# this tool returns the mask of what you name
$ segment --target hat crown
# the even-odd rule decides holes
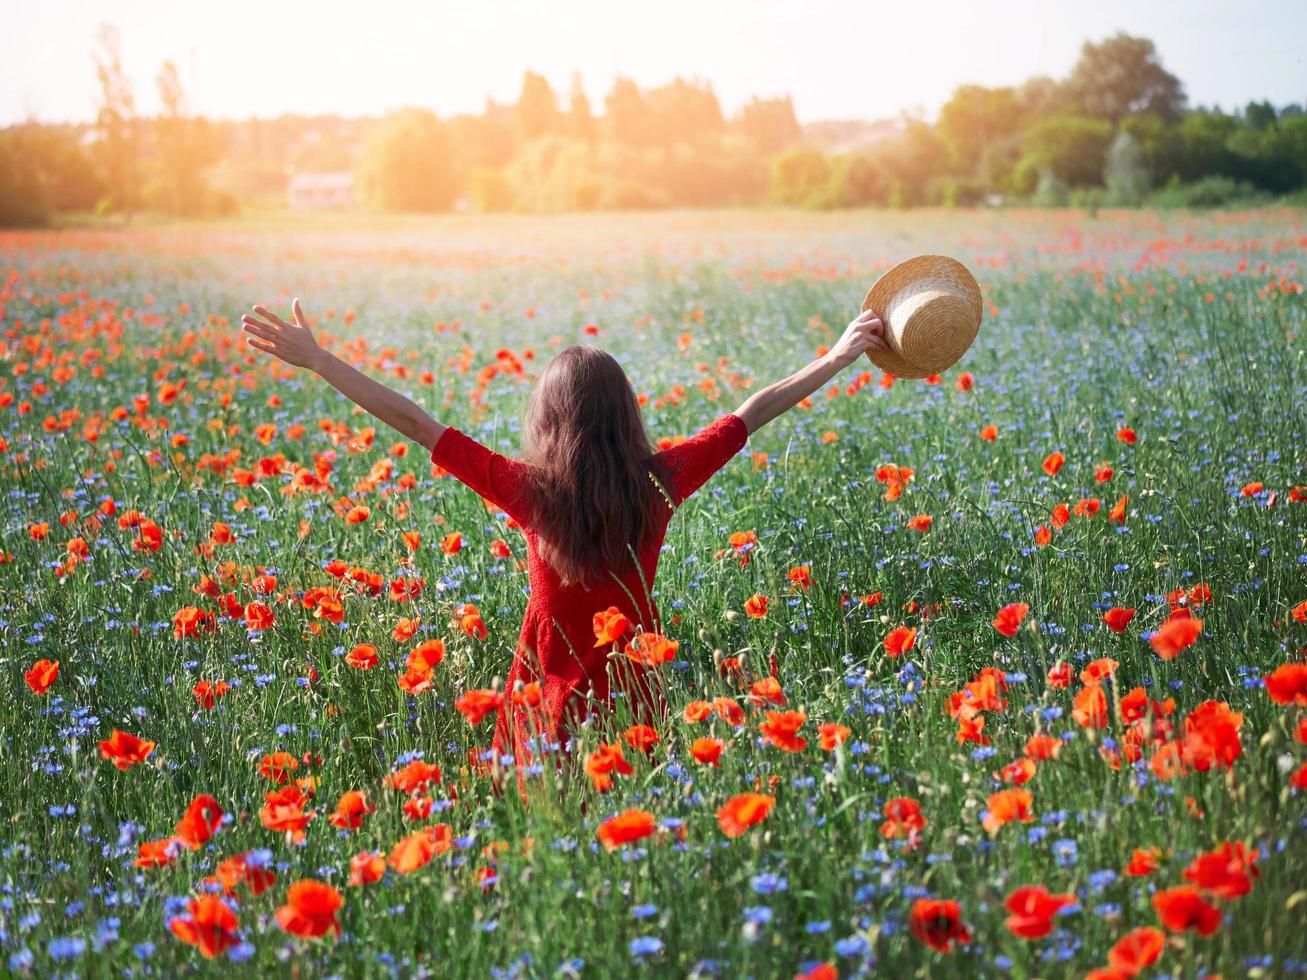
[[[934,374],[956,363],[966,351],[975,337],[976,330],[965,328],[971,319],[972,305],[964,291],[953,280],[931,277],[914,281],[893,297],[887,311],[881,314],[887,329],[887,339],[895,352],[928,374]]]
[[[983,314],[980,289],[974,278],[962,264],[947,256],[921,255],[898,264],[878,280],[864,299],[863,309],[875,309],[884,324],[888,350],[866,352],[869,358],[887,372],[902,378],[921,378],[940,373],[958,361],[976,338]]]

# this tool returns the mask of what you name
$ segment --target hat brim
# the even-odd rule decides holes
[[[946,279],[960,288],[970,305],[974,324],[973,340],[983,316],[983,303],[979,285],[966,267],[951,257],[939,255],[922,255],[901,262],[883,275],[868,292],[861,307],[863,311],[873,309],[879,314],[884,312],[895,295],[914,281],[925,278]],[[867,350],[867,356],[878,367],[897,378],[918,379],[941,373],[953,364],[934,370],[923,370],[889,348],[885,351]]]

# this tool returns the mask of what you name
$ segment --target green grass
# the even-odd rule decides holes
[[[840,974],[1082,976],[1131,928],[1159,925],[1151,893],[1180,885],[1191,859],[1230,840],[1259,849],[1259,876],[1212,936],[1176,931],[1149,975],[1287,976],[1306,968],[1304,798],[1289,782],[1307,753],[1292,737],[1304,711],[1270,701],[1261,678],[1307,649],[1307,628],[1289,612],[1307,597],[1307,507],[1288,498],[1307,481],[1302,213],[1276,210],[1200,218],[1146,213],[684,214],[383,222],[361,228],[194,226],[0,236],[0,409],[0,813],[0,961],[10,973],[116,975],[240,972],[297,975],[788,975],[825,960]],[[940,383],[855,384],[863,366],[757,433],[735,458],[682,509],[669,529],[655,593],[681,649],[666,671],[676,715],[653,752],[607,794],[546,766],[532,806],[469,772],[468,751],[488,746],[494,716],[473,731],[452,702],[505,676],[525,605],[526,574],[488,550],[501,537],[522,557],[525,542],[454,480],[436,480],[420,447],[394,459],[394,479],[363,495],[372,519],[352,526],[333,509],[401,439],[383,429],[358,453],[319,426],[368,427],[327,385],[303,374],[279,377],[242,345],[235,323],[255,301],[282,311],[297,294],[323,334],[449,422],[510,455],[530,378],[492,377],[473,406],[479,371],[507,346],[535,373],[559,345],[592,341],[615,353],[642,394],[652,436],[689,435],[834,341],[881,270],[918,251],[954,254],[977,272],[990,307],[975,347]],[[1108,702],[1137,686],[1175,702],[1174,724],[1209,698],[1244,714],[1233,766],[1158,780],[1148,744],[1139,763],[1108,767],[1099,749],[1126,736],[1117,707],[1102,732],[1071,720],[1073,695],[1044,681],[1060,659],[1077,672],[1098,656],[1119,661]],[[440,766],[459,799],[425,823],[448,823],[457,845],[416,872],[347,888],[351,856],[390,848],[416,828],[382,779],[415,751]],[[165,925],[226,856],[267,849],[277,884],[234,900],[244,947],[209,962]],[[224,617],[213,632],[175,641],[172,620],[182,606],[219,607],[194,587],[231,561],[237,602],[255,600],[247,579],[262,568],[277,576],[276,625],[259,635]],[[300,846],[261,825],[263,754],[320,755],[313,819]],[[349,595],[340,627],[312,619],[294,595],[336,582],[322,568],[335,558],[390,579],[413,572],[427,583],[416,602]],[[759,744],[761,712],[714,662],[736,655],[750,677],[767,674],[772,654],[790,707],[807,710],[802,753]],[[980,821],[997,778],[1037,730],[1067,739],[1029,783],[1034,819],[987,833]],[[276,924],[287,886],[306,877],[329,882],[344,894],[340,938],[294,939]],[[210,793],[231,818],[208,843],[163,868],[134,868],[140,842],[166,837],[198,793]],[[958,743],[946,699],[991,665],[1007,673],[1006,710],[986,713],[990,748]],[[1166,594],[1202,583],[1211,588],[1198,641],[1170,662],[1144,638],[1170,614]],[[1027,883],[1077,897],[1045,939],[1021,940],[1004,926],[1006,896]],[[972,941],[938,954],[908,932],[912,903],[924,896],[958,900]],[[286,494],[282,475],[241,486],[232,475],[278,453],[298,468],[335,451],[330,492]],[[761,788],[777,798],[769,819],[735,840],[720,831],[714,812],[731,796]],[[410,647],[435,636],[449,644],[431,690],[410,698],[395,683]],[[671,825],[611,854],[595,841],[601,820],[634,806]],[[886,800],[914,796],[927,820],[918,848],[880,837]],[[120,772],[96,748],[115,727],[158,743],[145,763]],[[744,728],[679,719],[687,701],[737,697],[749,716]],[[326,821],[342,792],[364,789],[377,807],[353,833]],[[134,509],[163,529],[159,551],[138,551],[117,518]],[[1035,547],[1056,503],[1103,502]],[[890,462],[916,471],[900,499],[888,502],[875,472]],[[708,733],[728,742],[717,769],[696,764],[687,744]],[[455,606],[479,607],[489,635],[478,641],[449,626]],[[578,758],[627,727],[620,705],[610,723],[579,733]],[[60,661],[58,680],[40,697],[22,676],[40,658]],[[212,712],[199,709],[190,688],[202,678],[234,684]],[[1024,629],[1006,639],[990,620],[1014,601],[1031,607]],[[1122,877],[1134,847],[1163,849],[1155,875]],[[881,643],[895,625],[918,626],[915,648],[895,661]],[[341,656],[357,643],[375,643],[382,663],[357,672]],[[748,564],[714,554],[751,528],[758,536]],[[817,747],[820,722],[852,729],[838,752]],[[1099,619],[1114,604],[1138,609],[1120,637]],[[396,644],[389,633],[404,616],[421,616],[419,638]],[[59,576],[72,537],[88,542],[88,560]],[[462,531],[465,548],[451,557],[437,547],[447,531]],[[219,521],[236,540],[199,554]],[[771,599],[765,619],[742,614],[752,594]],[[812,587],[794,590],[785,573],[809,564]],[[420,531],[423,543],[407,565],[401,532]],[[477,882],[496,841],[493,889]],[[905,526],[919,512],[935,518],[925,535]],[[1056,450],[1067,462],[1053,477],[1040,464]],[[175,401],[160,402],[161,385],[186,381]],[[107,497],[118,513],[88,524]],[[1106,516],[1128,494],[1124,525]]]

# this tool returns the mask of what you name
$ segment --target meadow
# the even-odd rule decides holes
[[[0,234],[0,970],[15,976],[750,976],[1275,977],[1307,974],[1307,230],[1301,210],[1206,214],[1123,212],[686,213],[375,221],[323,219]],[[864,362],[764,429],[672,519],[654,592],[676,649],[661,666],[673,715],[655,731],[631,728],[622,704],[575,736],[569,767],[537,762],[523,774],[530,793],[496,792],[489,743],[502,687],[527,599],[523,536],[502,515],[314,378],[246,348],[238,320],[256,302],[285,315],[295,295],[332,349],[493,448],[512,456],[530,381],[560,345],[598,343],[622,361],[660,444],[688,436],[833,343],[883,270],[920,251],[957,256],[981,281],[987,312],[975,347],[943,378],[895,382]]]

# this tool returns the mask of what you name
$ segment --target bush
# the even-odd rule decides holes
[[[448,210],[458,189],[452,159],[450,142],[443,123],[432,113],[419,109],[405,109],[392,115],[377,125],[364,147],[360,181],[366,199],[375,206],[387,211],[432,212]]]
[[[43,176],[27,148],[21,134],[12,131],[0,134],[0,227],[40,226],[48,223],[51,213],[49,198]]]
[[[1237,181],[1227,176],[1209,176],[1187,184],[1172,184],[1151,197],[1151,206],[1163,208],[1223,208],[1252,206],[1269,202],[1272,196],[1243,181]]]
[[[829,185],[831,178],[831,166],[826,157],[818,151],[802,147],[796,147],[772,159],[771,167],[770,201],[775,204],[820,207],[829,193]]]

